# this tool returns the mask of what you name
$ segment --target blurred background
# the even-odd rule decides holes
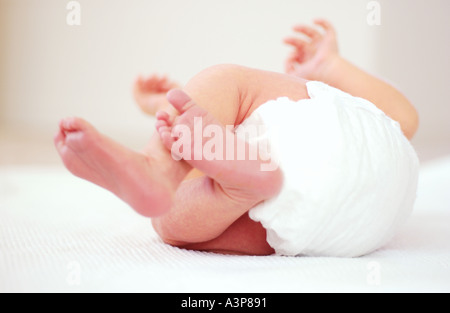
[[[395,84],[414,104],[420,113],[421,127],[413,142],[423,163],[450,153],[450,90],[449,86],[450,68],[450,0],[380,0],[381,25],[369,25],[367,18],[372,11],[367,8],[371,1],[359,0],[226,0],[79,0],[81,11],[81,26],[69,26],[66,21],[68,0],[0,0],[0,164],[51,164],[59,162],[52,141],[59,119],[66,116],[81,116],[93,123],[101,131],[132,148],[141,149],[153,132],[154,120],[142,114],[134,103],[131,91],[136,75],[156,73],[167,74],[180,83],[185,83],[199,71],[209,66],[222,63],[232,63],[280,72],[290,49],[282,44],[282,39],[290,34],[292,26],[299,23],[309,23],[316,17],[328,18],[337,27],[341,54],[362,68]]]

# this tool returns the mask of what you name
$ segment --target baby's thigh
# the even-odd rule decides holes
[[[270,255],[275,253],[275,252],[266,241],[266,231],[262,225],[250,219],[247,212],[246,213],[225,230],[221,235],[214,239],[207,242],[190,244],[183,248],[195,250],[215,252],[227,254],[260,255]]]

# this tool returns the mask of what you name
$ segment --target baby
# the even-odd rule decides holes
[[[367,151],[376,151],[377,144],[408,156],[412,165],[417,165],[406,143],[418,128],[418,116],[410,102],[393,87],[355,67],[338,55],[335,30],[326,20],[315,20],[316,28],[303,25],[293,28],[306,38],[290,37],[284,41],[296,49],[286,63],[286,75],[231,65],[221,65],[210,68],[195,76],[183,89],[172,89],[178,86],[164,78],[152,77],[148,80],[138,79],[134,95],[144,111],[157,116],[156,133],[141,153],[131,151],[98,132],[92,125],[79,118],[65,118],[60,123],[60,129],[55,138],[55,145],[66,167],[75,175],[107,189],[127,203],[140,214],[152,218],[153,226],[165,243],[183,248],[224,253],[256,255],[269,255],[275,253],[286,255],[360,256],[377,249],[391,236],[404,202],[395,201],[395,207],[385,206],[391,212],[388,219],[378,219],[378,211],[368,204],[360,220],[375,219],[380,220],[381,234],[379,229],[370,230],[374,235],[361,243],[359,230],[353,230],[347,235],[327,234],[338,224],[350,227],[355,218],[355,212],[365,200],[354,204],[359,195],[370,194],[371,190],[364,189],[345,196],[353,201],[351,205],[334,198],[325,203],[319,202],[326,198],[326,188],[337,189],[340,184],[312,184],[313,178],[301,182],[295,177],[311,177],[315,172],[323,183],[324,174],[313,171],[290,170],[302,161],[280,156],[279,165],[263,171],[264,166],[274,161],[259,151],[254,158],[249,156],[254,144],[239,134],[252,125],[260,124],[274,126],[279,122],[309,125],[308,120],[318,119],[323,134],[317,139],[327,141],[326,136],[344,142],[331,127],[347,127],[346,133],[352,133],[355,125],[364,132],[375,128],[375,139],[369,142],[351,141],[350,146],[368,146]],[[334,206],[348,208],[347,212],[332,212],[327,220],[315,218],[301,220],[297,218],[302,209],[301,199],[306,199],[309,190],[315,198],[309,203],[308,210],[325,217],[331,208],[329,202],[336,201]],[[333,151],[306,147],[304,155],[308,155],[307,150],[321,151],[330,156],[318,166],[331,171],[343,164],[343,144]],[[297,149],[304,142],[305,132],[294,133],[294,138],[281,130],[281,151],[294,148],[292,155],[298,155]],[[213,152],[216,158],[205,156],[206,146],[212,137],[207,130],[212,128],[216,137],[222,132],[223,146],[216,145]],[[241,147],[245,147],[245,158],[228,158]],[[402,176],[395,171],[387,180],[397,183]],[[292,136],[296,125],[288,125]],[[391,193],[382,188],[381,195]],[[414,193],[414,186],[405,188]],[[396,185],[409,185],[407,181]],[[407,202],[407,210],[413,203]],[[412,171],[405,167],[404,172]]]

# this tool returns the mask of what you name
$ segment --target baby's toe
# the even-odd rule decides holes
[[[90,130],[92,127],[88,122],[80,118],[74,117],[71,117],[61,120],[60,125],[61,130],[68,132],[81,131],[83,131]]]
[[[64,145],[65,141],[65,136],[64,132],[60,129],[54,137],[54,141],[55,147],[56,147],[58,151],[60,151]]]
[[[169,121],[170,120],[170,116],[167,112],[163,111],[158,111],[156,114],[156,119],[159,120]]]
[[[167,121],[163,120],[158,120],[157,122],[156,120],[155,127],[157,130],[159,132],[161,128],[165,127],[169,127],[169,123],[168,125]]]
[[[171,150],[174,142],[174,138],[172,136],[172,132],[170,127],[164,126],[162,128],[161,126],[158,130],[160,137],[161,140],[166,149]]]

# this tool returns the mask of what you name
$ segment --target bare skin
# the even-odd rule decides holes
[[[133,95],[136,102],[140,107],[143,112],[150,115],[155,115],[159,111],[167,107],[168,103],[166,99],[166,93],[172,89],[181,88],[179,84],[175,82],[170,80],[167,76],[151,75],[150,77],[144,78],[140,76],[136,80],[133,89]]]
[[[54,140],[58,151],[66,167],[75,175],[91,182],[110,191],[129,204],[139,213],[145,216],[155,216],[166,213],[172,205],[172,199],[178,186],[190,170],[187,166],[172,167],[170,160],[165,159],[165,154],[160,155],[156,153],[149,155],[132,151],[124,147],[98,132],[94,127],[87,122],[79,118],[66,118],[60,122],[60,129]]]
[[[185,160],[192,167],[202,172],[217,183],[224,189],[230,192],[233,190],[239,190],[239,196],[242,197],[245,191],[250,193],[249,198],[254,198],[253,192],[266,197],[267,199],[279,192],[270,185],[275,185],[280,186],[282,179],[279,169],[269,172],[261,171],[262,164],[269,163],[260,159],[252,160],[248,159],[239,161],[234,159],[230,160],[226,160],[226,143],[224,140],[221,145],[222,147],[222,153],[219,160],[214,159],[206,162],[206,157],[202,155],[200,160],[195,159],[194,147],[190,148],[191,153],[189,155],[179,156]],[[235,152],[240,144],[246,146],[246,151],[250,150],[249,144],[243,140],[236,137],[234,133],[223,125],[211,114],[197,105],[189,96],[180,90],[173,90],[167,94],[167,98],[171,104],[175,107],[178,113],[171,115],[165,112],[158,112],[157,117],[158,121],[156,127],[160,135],[163,144],[170,151],[179,138],[173,137],[173,132],[178,125],[187,126],[191,137],[189,141],[194,146],[195,138],[194,137],[196,128],[195,121],[201,120],[202,132],[209,127],[214,125],[224,138],[230,138]],[[202,153],[207,142],[206,137],[201,136],[202,142]],[[267,175],[273,183],[269,185],[260,183],[268,180]]]
[[[388,115],[399,121],[405,134],[410,138],[417,128],[417,114],[409,102],[395,89],[338,58],[334,30],[326,21],[317,21],[324,34],[308,26],[301,26],[295,29],[310,38],[310,42],[303,42],[293,37],[287,40],[295,49],[292,57],[287,60],[288,75],[261,71],[235,66],[218,66],[204,71],[193,78],[180,92],[172,94],[166,99],[164,85],[173,83],[156,79],[144,88],[142,81],[135,89],[140,96],[135,99],[148,114],[165,107],[166,113],[158,113],[158,130],[143,153],[138,153],[121,146],[97,131],[89,124],[80,119],[66,119],[61,122],[59,132],[55,138],[55,143],[64,162],[71,172],[109,190],[128,203],[139,213],[151,217],[155,229],[166,243],[186,248],[227,253],[260,255],[273,254],[273,249],[267,244],[264,227],[248,218],[248,211],[258,203],[273,196],[280,188],[280,172],[274,172],[274,176],[267,175],[257,184],[244,184],[246,179],[251,182],[259,174],[252,171],[243,176],[243,180],[237,183],[236,179],[247,166],[239,166],[226,177],[217,176],[217,166],[225,166],[211,163],[176,161],[172,159],[169,149],[172,139],[167,136],[174,124],[190,125],[195,117],[204,116],[208,123],[220,126],[241,124],[254,110],[267,101],[283,96],[296,100],[308,98],[304,80],[298,77],[320,80],[354,94],[371,100]],[[352,90],[361,78],[373,83],[366,88]],[[159,88],[148,87],[160,84]]]
[[[357,68],[339,56],[335,30],[326,20],[319,19],[315,21],[316,27],[312,27],[308,25],[298,25],[293,28],[295,32],[304,35],[307,39],[291,36],[285,39],[285,43],[295,47],[292,53],[286,61],[286,73],[295,77],[301,77],[311,80],[321,81],[357,96],[369,99],[373,102],[388,115],[399,121],[406,136],[410,139],[417,130],[418,122],[417,113],[407,99],[391,86]],[[200,229],[207,229],[208,223],[202,223],[204,215],[209,217],[210,211],[200,211],[194,206],[183,209],[177,206],[165,217],[153,219],[153,225],[165,242],[185,248],[200,250],[256,254],[270,254],[274,252],[265,240],[265,230],[260,224],[252,221],[247,214],[243,215],[218,236],[212,239],[202,238],[198,241],[187,229],[194,229],[198,235]],[[176,197],[180,197],[180,201],[189,200],[182,195],[188,194],[195,180],[195,179],[182,183]],[[193,214],[199,217],[197,222],[185,228],[183,222]],[[187,178],[203,177],[203,173],[193,170]],[[353,87],[361,83],[361,78],[363,82],[367,81],[368,88],[357,89]],[[159,106],[166,109],[169,105],[166,99],[162,97]],[[231,208],[237,203],[230,203]],[[371,82],[373,85],[373,89],[369,87]],[[237,122],[243,122],[239,118]]]
[[[384,81],[358,68],[340,56],[334,27],[327,20],[317,19],[314,23],[319,27],[313,27],[306,25],[298,25],[293,28],[295,32],[305,35],[310,40],[305,40],[295,36],[287,37],[284,42],[294,47],[294,51],[286,61],[286,73],[311,80],[317,80],[344,91],[354,96],[366,99],[373,103],[395,121],[399,122],[404,134],[408,139],[412,139],[418,128],[419,118],[416,110],[405,96],[395,88]]]
[[[165,241],[169,243],[184,246],[194,243],[211,242],[215,239],[226,234],[230,234],[229,239],[241,245],[235,252],[253,254],[270,254],[274,251],[266,244],[263,228],[245,217],[246,213],[258,203],[275,195],[280,188],[282,179],[280,171],[262,173],[250,163],[237,163],[226,171],[227,175],[218,177],[215,173],[217,166],[205,161],[190,164],[202,169],[207,176],[195,178],[180,184],[193,167],[186,162],[173,160],[167,147],[163,146],[157,133],[142,155],[121,146],[97,131],[89,124],[81,119],[69,118],[62,121],[55,142],[64,163],[73,174],[106,188],[126,202],[142,215],[153,217],[166,213],[160,218],[153,218],[155,227]],[[168,98],[186,124],[191,119],[198,116],[204,117],[206,124],[227,125],[239,125],[258,107],[269,100],[285,94],[298,100],[307,98],[304,80],[280,74],[261,71],[235,66],[219,66],[204,71],[195,77],[185,88],[186,92],[196,98],[195,102],[183,92],[171,93]],[[238,240],[228,228],[244,232],[252,244],[241,247],[246,240]],[[256,80],[260,80],[261,84],[257,89],[251,87],[247,88],[242,82]],[[247,229],[258,229],[261,236],[253,239]],[[236,221],[241,221],[240,228],[229,228]],[[232,245],[227,245],[226,252],[233,251]],[[219,101],[223,101],[223,105],[210,105]],[[211,247],[215,251],[221,251],[221,247]],[[276,86],[273,90],[263,86]]]
[[[346,92],[354,96],[369,100],[393,119],[399,122],[406,137],[410,140],[418,130],[419,118],[416,110],[405,96],[394,87],[358,68],[340,56],[335,28],[325,19],[316,19],[313,26],[302,24],[293,27],[293,31],[303,36],[288,36],[283,42],[295,48],[285,61],[285,72],[290,75],[309,80],[320,81]],[[134,89],[139,91],[140,99],[136,98],[137,102],[144,112],[163,110],[169,106],[165,96],[168,91],[163,88],[169,84],[179,89],[178,84],[166,77],[160,77],[153,75],[148,80],[144,80],[145,89],[136,83]]]

